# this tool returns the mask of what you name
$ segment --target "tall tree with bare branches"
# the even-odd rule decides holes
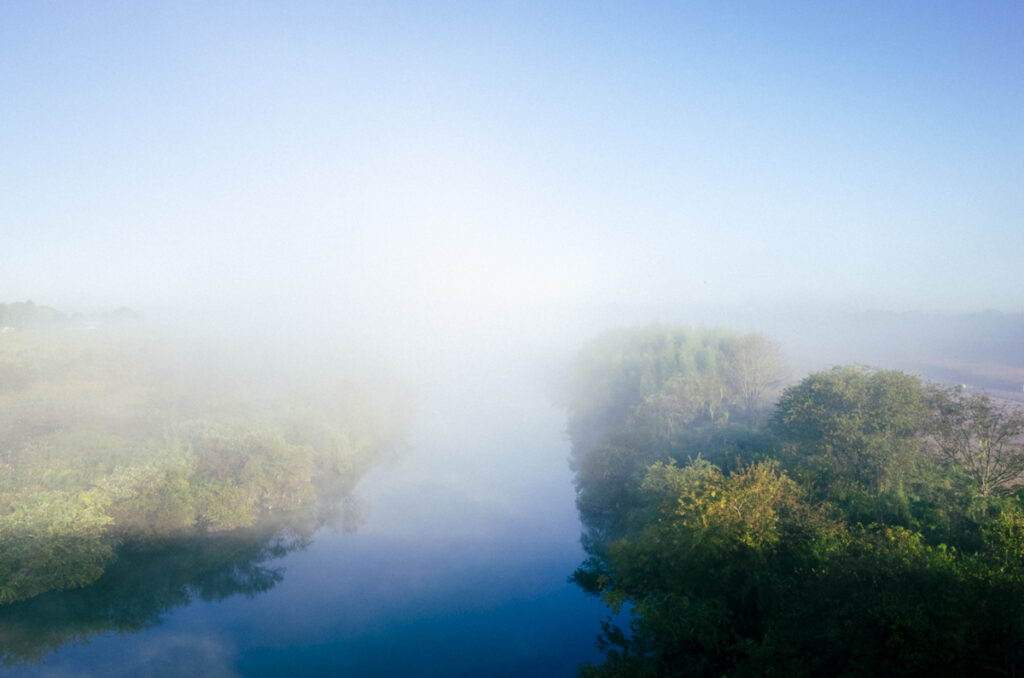
[[[986,394],[970,394],[963,388],[936,388],[929,393],[934,415],[931,437],[938,456],[946,463],[964,472],[975,485],[978,496],[985,498],[995,493],[1021,485],[1021,475],[1024,471],[1024,410],[1008,405],[1001,405]]]

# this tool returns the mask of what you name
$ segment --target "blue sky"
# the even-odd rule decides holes
[[[462,305],[616,302],[762,306],[812,304],[895,310],[1024,310],[1024,4],[1017,2],[528,3],[244,2],[97,3],[0,1],[0,292],[6,301],[27,299],[75,310],[127,305],[154,311],[203,302],[320,313],[355,307],[420,308],[454,301]]]

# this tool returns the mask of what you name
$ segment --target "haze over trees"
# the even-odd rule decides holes
[[[607,660],[579,669],[586,676],[708,676],[1013,675],[1024,667],[1024,492],[1021,485],[1024,419],[1016,405],[937,385],[899,371],[846,366],[813,373],[785,389],[771,406],[778,360],[767,340],[714,330],[650,327],[605,334],[582,351],[570,381],[568,412],[578,502],[589,558],[572,577],[580,586],[631,618],[628,630],[607,622],[600,640]],[[743,347],[756,346],[756,370],[744,363]],[[752,388],[736,374],[755,374],[761,386]]]
[[[0,605],[94,583],[129,553],[174,551],[174,545],[195,552],[199,540],[216,538],[223,544],[260,545],[245,560],[251,564],[267,557],[267,544],[302,544],[319,526],[344,519],[343,506],[361,476],[400,441],[405,418],[394,394],[361,383],[332,370],[322,370],[313,378],[298,371],[283,376],[266,364],[254,369],[227,364],[217,357],[200,360],[140,328],[87,329],[73,324],[50,331],[28,329],[40,312],[20,306],[14,316],[28,319],[0,338]],[[195,576],[208,579],[210,570],[200,568]],[[12,317],[9,303],[3,309],[7,323]]]
[[[780,380],[779,354],[770,341],[759,335],[742,335],[722,330],[692,330],[680,327],[653,326],[633,331],[612,331],[594,340],[578,356],[567,387],[568,423],[581,517],[591,539],[601,543],[617,537],[624,527],[623,520],[639,500],[638,488],[649,464],[671,457],[686,458],[700,453],[725,455],[727,450],[748,446]]]

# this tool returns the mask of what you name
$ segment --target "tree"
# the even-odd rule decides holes
[[[778,345],[761,334],[749,334],[726,341],[722,351],[726,359],[723,363],[725,379],[736,394],[742,410],[750,418],[765,407],[780,378],[780,362]]]
[[[751,464],[729,475],[701,458],[682,467],[659,463],[651,466],[641,488],[645,506],[625,538],[611,545],[604,560],[591,559],[573,577],[586,591],[598,594],[616,611],[628,603],[633,618],[630,635],[606,624],[602,640],[610,662],[604,667],[586,667],[580,675],[695,676],[756,674],[769,667],[762,649],[780,612],[792,604],[800,572],[810,572],[840,546],[844,533],[842,526],[827,519],[822,511],[807,503],[801,489],[770,460]]]
[[[693,354],[702,341],[703,335],[697,335],[686,327],[652,326],[607,332],[588,344],[575,359],[565,386],[565,400],[568,413],[568,430],[573,443],[575,457],[581,457],[604,435],[625,423],[636,406],[649,396],[658,393],[672,376],[693,372]]]
[[[1024,651],[1024,491],[1010,493],[1024,469],[1024,411],[997,406],[986,397],[926,387],[919,378],[897,371],[845,366],[812,374],[783,393],[770,424],[774,438],[756,436],[732,466],[717,466],[700,456],[681,468],[674,463],[715,441],[706,433],[738,428],[724,416],[755,401],[729,360],[740,356],[720,346],[718,352],[701,352],[641,399],[623,421],[585,454],[575,468],[581,519],[605,539],[572,577],[586,592],[600,596],[615,612],[629,611],[628,628],[605,622],[599,645],[606,655],[604,663],[580,667],[580,676],[815,676],[1022,675]],[[714,384],[725,384],[718,401],[707,399]]]
[[[781,441],[782,458],[800,474],[809,479],[831,500],[847,503],[867,502],[872,510],[885,503],[900,503],[927,478],[930,462],[923,450],[922,436],[928,425],[926,390],[919,378],[898,371],[846,366],[812,374],[796,385],[785,390],[779,402],[772,424]],[[891,519],[895,517],[864,515],[865,519]]]
[[[724,464],[753,434],[751,418],[733,417],[736,412],[749,414],[761,407],[776,374],[778,363],[777,347],[761,335],[744,336],[716,328],[693,331],[685,327],[653,326],[606,333],[586,347],[578,356],[567,380],[568,431],[573,444],[571,465],[576,474],[577,504],[588,535],[587,544],[600,550],[617,537],[637,504],[637,489],[651,463],[702,455]]]
[[[968,394],[963,388],[933,388],[928,392],[933,414],[933,426],[931,436],[935,451],[945,463],[966,473],[974,485],[978,497],[987,498],[995,492],[1006,491],[1019,484],[1024,466],[1024,413],[1018,408],[1002,407],[985,394]]]
[[[1017,497],[999,497],[984,529],[984,542],[976,552],[932,542],[924,532],[897,525],[863,524],[837,506],[815,500],[771,460],[754,463],[729,474],[699,458],[685,466],[652,464],[641,486],[642,507],[634,512],[624,538],[612,544],[604,555],[591,557],[573,576],[586,592],[598,595],[615,611],[630,610],[629,631],[605,623],[599,645],[607,653],[604,664],[582,666],[580,676],[823,676],[1018,675],[1024,661],[1024,507]]]

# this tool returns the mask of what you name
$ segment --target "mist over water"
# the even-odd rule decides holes
[[[94,521],[97,550],[81,557],[114,569],[104,580],[14,602],[4,646],[35,653],[45,663],[9,669],[18,676],[565,675],[600,656],[593,643],[607,608],[566,581],[585,556],[567,430],[566,380],[581,349],[608,329],[666,325],[762,333],[781,350],[780,388],[830,366],[858,363],[891,368],[1010,400],[1024,400],[1024,298],[1021,294],[1024,140],[1020,3],[996,1],[980,6],[798,4],[782,7],[580,4],[365,3],[72,5],[0,3],[0,226],[5,248],[0,273],[0,393],[11,414],[0,423],[0,469],[22,472],[0,495],[22,497],[32,520],[72,513],[85,523],[119,503],[150,479],[179,502],[151,511],[179,527],[142,547]],[[244,447],[266,452],[245,491],[265,495],[244,505],[219,460]],[[240,545],[216,531],[274,514],[282,503],[303,507]],[[273,483],[312,465],[333,482],[309,479],[273,496]],[[29,328],[17,320],[29,301],[46,321]],[[217,546],[180,532],[181,525],[219,534]],[[18,541],[37,527],[27,517]]]
[[[128,636],[93,636],[87,645],[69,644],[45,659],[45,664],[12,669],[11,675],[180,675],[195,669],[222,675],[331,675],[343,670],[362,675],[570,675],[578,663],[599,658],[592,641],[607,611],[597,599],[587,598],[565,579],[583,559],[561,395],[566,371],[579,347],[605,328],[649,322],[678,323],[700,315],[695,310],[667,308],[503,307],[493,305],[449,310],[430,318],[409,311],[400,323],[351,330],[325,313],[305,327],[280,312],[276,331],[222,315],[219,328],[175,322],[142,323],[126,330],[147,336],[172,373],[251,385],[252,392],[287,390],[341,376],[362,380],[398,394],[407,429],[398,446],[376,462],[359,482],[335,526],[319,530],[305,547],[264,563],[281,574],[269,591],[164,610],[158,624]],[[918,365],[966,370],[981,365],[1013,367],[1022,318],[1008,315],[864,314],[834,312],[802,316],[747,312],[733,326],[757,330],[760,321],[794,343],[781,343],[792,381],[808,370],[861,359],[913,370]],[[728,322],[727,310],[703,318]],[[203,390],[202,381],[182,385]]]
[[[87,675],[179,675],[198,667],[227,675],[335,675],[339,671],[379,675],[571,674],[580,658],[594,657],[593,637],[604,609],[565,581],[582,558],[562,412],[554,401],[556,368],[568,346],[542,346],[543,332],[513,335],[508,315],[481,323],[467,318],[441,336],[417,331],[404,354],[392,353],[387,375],[376,373],[382,357],[352,361],[358,350],[346,347],[309,336],[293,340],[222,333],[215,342],[177,327],[179,348],[161,347],[178,361],[195,360],[229,378],[293,388],[296,372],[302,380],[328,376],[343,364],[362,378],[399,383],[411,415],[406,436],[395,451],[382,460],[357,484],[347,533],[331,527],[316,534],[308,547],[267,563],[284,575],[270,590],[249,598],[234,597],[165,611],[159,625],[128,637],[93,637],[87,646],[70,645],[47,659],[45,666],[14,669],[12,675],[55,675],[82,670]]]

